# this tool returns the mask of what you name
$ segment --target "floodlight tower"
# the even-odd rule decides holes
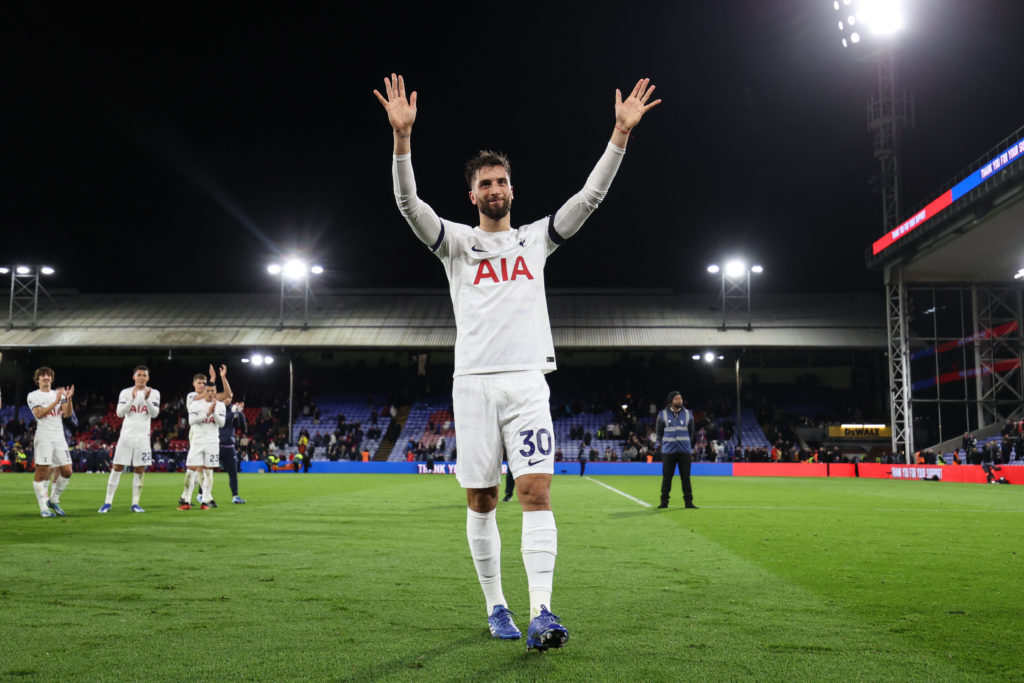
[[[301,319],[301,329],[308,329],[309,302],[312,295],[310,284],[310,275],[320,275],[325,271],[321,265],[310,265],[305,261],[299,258],[290,258],[282,264],[274,263],[268,266],[267,270],[271,275],[280,277],[281,282],[280,311],[278,330],[284,329],[287,320],[297,318]]]
[[[914,127],[914,102],[912,94],[898,89],[896,44],[895,37],[905,25],[901,0],[833,0],[843,47],[864,52],[862,58],[877,65],[877,91],[869,95],[867,103],[867,121],[869,130],[872,134],[874,155],[880,162],[880,191],[882,198],[884,231],[892,230],[902,219],[901,194],[901,161],[900,146],[902,129]]]
[[[11,278],[9,305],[9,315],[7,329],[13,329],[18,318],[28,319],[32,331],[37,328],[39,298],[40,292],[52,302],[56,303],[46,290],[40,280],[40,276],[50,276],[55,273],[54,269],[47,265],[28,266],[23,264],[13,266],[0,266],[0,275],[10,274]]]
[[[912,95],[898,89],[896,47],[895,36],[903,29],[905,21],[901,0],[832,0],[843,47],[864,52],[862,59],[877,64],[877,91],[869,96],[867,104],[867,123],[873,137],[874,156],[880,161],[880,191],[882,198],[882,214],[884,233],[893,230],[902,220],[901,191],[901,161],[900,146],[902,129],[914,126],[914,101]],[[909,464],[913,450],[913,424],[907,315],[907,293],[899,266],[885,270],[887,308],[888,356],[890,380],[890,398],[893,454],[897,454],[902,447]]]
[[[761,265],[751,265],[742,260],[733,259],[726,262],[724,266],[713,264],[707,265],[707,271],[713,275],[721,273],[721,286],[720,301],[722,317],[722,323],[721,330],[726,331],[730,313],[735,317],[745,318],[746,322],[745,326],[748,331],[752,329],[751,306],[751,274],[761,274],[764,270]]]

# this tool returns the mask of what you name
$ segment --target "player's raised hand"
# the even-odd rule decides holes
[[[139,390],[137,386],[132,387],[132,399],[134,400],[137,396]]]
[[[649,77],[639,80],[629,95],[624,100],[620,90],[616,89],[615,100],[615,110],[616,124],[628,131],[637,125],[645,113],[662,102],[661,98],[649,103],[655,87],[650,82]]]
[[[151,392],[151,388],[147,386],[144,391],[144,398],[147,399],[150,397]]]
[[[413,91],[407,99],[403,76],[392,73],[390,77],[385,77],[385,92],[383,96],[376,88],[373,92],[387,112],[389,121],[396,133],[409,133],[416,117],[417,109],[417,92]]]
[[[211,363],[209,366],[208,370],[209,376],[211,382],[215,381],[216,375],[214,367],[215,366]]]
[[[69,401],[72,397],[74,393],[75,388],[74,385],[70,385],[72,386],[66,388],[65,393],[65,398],[69,399]]]
[[[227,367],[225,364],[221,364],[219,370],[219,374],[222,379],[226,377],[227,373]]]

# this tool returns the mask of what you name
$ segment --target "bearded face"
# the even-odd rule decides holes
[[[471,199],[481,213],[488,218],[497,221],[506,217],[510,211],[513,196],[511,183],[505,170],[502,166],[491,166],[480,169],[476,177],[473,190],[471,194]]]

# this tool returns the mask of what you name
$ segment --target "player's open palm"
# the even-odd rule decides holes
[[[638,81],[629,95],[623,100],[620,90],[616,89],[615,106],[616,123],[627,130],[634,128],[646,112],[661,103],[661,99],[649,102],[655,88],[650,82],[649,77]]]
[[[385,96],[375,89],[374,94],[384,107],[387,112],[390,123],[395,131],[406,132],[410,130],[415,120],[417,110],[416,103],[418,94],[414,91],[407,97],[403,76],[392,73],[390,77],[385,77]]]

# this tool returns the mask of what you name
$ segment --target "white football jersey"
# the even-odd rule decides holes
[[[435,253],[441,260],[448,276],[457,329],[454,376],[524,370],[552,371],[557,368],[545,296],[544,269],[547,258],[558,246],[548,233],[551,221],[549,217],[514,229],[493,233],[465,225],[442,220],[442,233]]]
[[[129,387],[120,392],[116,414],[123,419],[120,435],[123,438],[149,438],[151,431],[151,420],[159,414],[160,400],[160,394],[158,390],[150,388],[149,400],[145,398],[144,391],[139,391],[133,399],[132,394],[134,387]]]
[[[62,404],[58,403],[50,412],[41,418],[37,418],[36,440],[56,440],[65,441],[62,419]],[[37,407],[47,407],[57,399],[57,393],[54,389],[46,392],[37,389],[28,394],[27,401],[29,408],[33,410]]]
[[[226,410],[224,404],[219,401],[214,401],[215,409],[213,414],[207,414],[211,403],[201,398],[196,398],[191,404],[189,410],[189,421],[192,426],[190,433],[190,443],[219,443],[219,428],[224,426],[225,422]]]

